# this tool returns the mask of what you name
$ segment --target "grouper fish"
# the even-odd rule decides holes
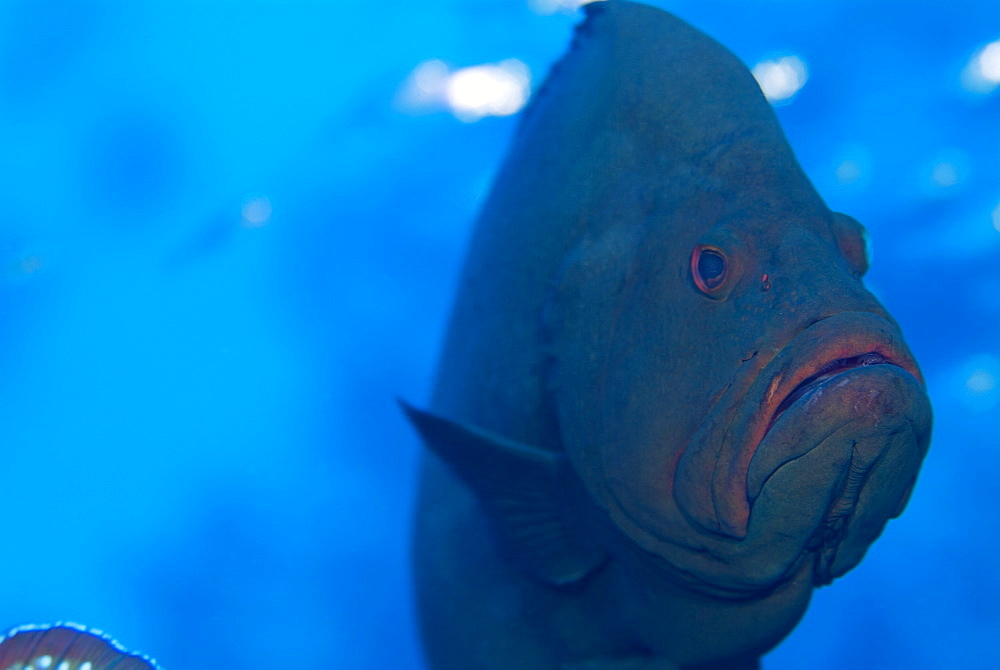
[[[827,207],[798,165],[768,102],[746,67],[724,47],[663,10],[611,0],[589,5],[572,45],[523,115],[511,149],[476,224],[428,409],[403,406],[426,446],[414,532],[416,601],[429,666],[438,669],[759,668],[759,657],[788,634],[805,612],[812,591],[855,567],[889,520],[903,511],[929,443],[931,412],[921,373],[895,322],[862,282],[868,263],[862,224]]]

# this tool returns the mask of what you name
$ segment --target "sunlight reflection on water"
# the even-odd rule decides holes
[[[961,82],[964,88],[971,92],[985,94],[991,93],[1000,83],[1000,40],[990,43],[977,50],[964,69],[961,76]]]
[[[531,73],[526,64],[518,59],[511,58],[492,64],[484,64],[462,68],[452,71],[444,62],[434,59],[423,62],[414,69],[397,94],[396,105],[400,110],[412,113],[425,113],[447,109],[462,122],[474,122],[488,116],[510,116],[521,110],[527,102],[530,94]]]
[[[753,67],[752,72],[769,102],[776,104],[790,102],[805,84],[809,76],[808,69],[805,63],[799,56],[789,55],[777,59],[760,61]]]

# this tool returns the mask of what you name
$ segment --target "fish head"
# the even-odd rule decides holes
[[[889,519],[901,513],[929,444],[931,412],[921,373],[897,325],[861,281],[866,264],[861,226],[851,218],[828,211],[777,216],[769,209],[725,213],[723,202],[714,202],[717,224],[708,227],[659,222],[616,243],[592,245],[566,269],[561,290],[574,295],[560,317],[563,336],[553,350],[553,389],[567,450],[590,492],[628,537],[706,590],[743,595],[773,588],[812,560],[815,584],[827,583],[856,565]],[[675,215],[700,221],[713,218],[690,203]],[[701,234],[681,235],[676,231],[692,229]]]
[[[704,400],[689,390],[686,401],[699,410],[683,420],[683,440],[672,447],[677,459],[669,476],[671,503],[704,538],[696,547],[724,560],[714,582],[740,590],[772,587],[796,572],[804,561],[812,561],[815,583],[824,585],[856,565],[889,519],[901,513],[929,444],[931,412],[922,376],[897,324],[861,281],[868,265],[863,228],[853,219],[820,206],[784,208],[777,193],[766,207],[745,207],[705,231],[687,250],[667,241],[675,258],[689,257],[686,294],[675,290],[691,319],[671,327],[672,351],[688,352],[670,373],[676,379],[702,379]],[[662,435],[680,435],[673,425],[655,420],[648,427]]]
[[[592,134],[619,147],[614,162],[604,162],[599,196],[591,196],[582,236],[563,264],[546,315],[550,340],[549,380],[564,446],[587,491],[626,538],[687,585],[717,595],[739,597],[768,592],[808,568],[814,584],[825,584],[856,565],[889,519],[902,512],[930,440],[931,412],[921,373],[894,320],[862,283],[868,264],[863,227],[851,217],[830,211],[799,168],[768,104],[745,68],[714,42],[668,15],[625,3],[611,3],[601,11],[612,27],[591,26],[589,34],[616,46],[618,84],[601,96],[606,110]]]

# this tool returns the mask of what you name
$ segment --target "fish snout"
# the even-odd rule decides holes
[[[728,587],[745,591],[776,585],[800,567],[808,554],[816,557],[814,579],[822,584],[854,567],[888,520],[901,512],[930,440],[931,410],[920,372],[894,323],[876,313],[844,312],[818,321],[795,336],[773,359],[765,364],[737,399],[719,406],[733,408],[725,416],[709,417],[704,426],[723,427],[699,433],[678,462],[674,492],[676,502],[690,522],[718,541],[708,541],[726,556]]]
[[[708,531],[739,539],[745,537],[752,500],[756,493],[752,483],[748,486],[749,465],[768,435],[785,413],[801,401],[815,402],[820,398],[813,393],[840,375],[853,369],[888,364],[906,371],[922,389],[923,383],[921,374],[896,325],[880,315],[869,312],[842,312],[815,322],[794,337],[746,383],[731,385],[731,397],[719,401],[717,412],[726,416],[709,416],[678,462],[674,491],[678,505],[693,522]],[[802,442],[794,447],[790,455],[779,454],[773,457],[775,466],[816,446]]]
[[[748,393],[747,405],[758,405],[757,422],[750,441],[740,452],[738,475],[750,503],[759,494],[763,479],[783,463],[798,457],[818,444],[803,434],[795,441],[769,439],[772,433],[780,428],[786,413],[799,406],[806,411],[818,407],[820,412],[797,412],[791,421],[819,435],[834,423],[843,421],[862,422],[869,419],[876,422],[908,410],[909,404],[926,405],[928,423],[930,412],[922,375],[897,326],[878,315],[847,311],[816,323],[791,341],[761,375],[760,381],[769,380],[767,392],[760,398]]]

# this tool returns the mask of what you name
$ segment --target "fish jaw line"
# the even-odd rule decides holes
[[[732,398],[718,404],[706,421],[706,427],[695,435],[678,464],[674,488],[676,502],[691,522],[710,532],[737,540],[745,538],[753,496],[749,496],[748,477],[750,463],[778,418],[794,404],[807,399],[833,377],[820,380],[824,370],[840,361],[857,361],[858,365],[843,364],[840,374],[860,366],[861,356],[878,356],[879,364],[895,365],[913,375],[923,388],[923,379],[895,324],[875,312],[841,312],[816,321],[798,333],[768,361],[745,371],[747,382],[732,385]],[[818,382],[787,406],[781,405],[798,389],[811,382]]]

